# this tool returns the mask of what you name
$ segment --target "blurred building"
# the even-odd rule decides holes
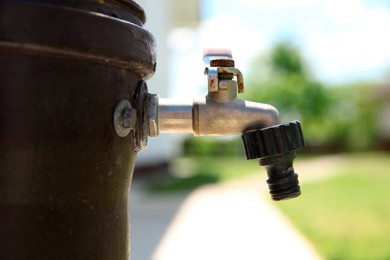
[[[381,148],[390,151],[390,84],[388,84],[379,89],[381,90],[377,93],[377,98],[381,105],[380,108],[378,119],[379,129],[379,134],[381,145],[380,143]]]
[[[170,46],[169,37],[172,31],[178,28],[195,28],[199,25],[200,19],[200,0],[188,0],[184,1],[178,0],[135,0],[140,6],[144,8],[147,18],[145,28],[155,36],[157,44],[157,69],[155,74],[148,82],[148,86],[149,92],[157,94],[161,97],[170,97],[174,96],[172,86],[175,79],[174,67],[180,65],[175,63],[172,58],[175,54],[175,50]],[[180,145],[182,138],[177,135],[161,135],[157,138],[149,138],[148,143],[148,148],[138,154],[137,159],[136,168],[154,168],[166,165],[170,160],[174,156],[180,151]]]

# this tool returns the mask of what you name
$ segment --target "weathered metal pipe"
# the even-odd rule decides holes
[[[133,134],[123,137],[118,136],[112,124],[115,106],[121,100],[126,99],[136,108],[137,103],[143,103],[136,94],[142,80],[151,76],[156,68],[154,36],[142,28],[145,17],[142,9],[132,1],[97,1],[44,0],[24,1],[0,1],[0,214],[0,259],[129,259],[129,233],[128,194],[135,162],[136,152],[131,148],[137,140]]]
[[[193,106],[192,101],[183,101],[175,99],[159,98],[158,101],[158,107],[154,107],[157,109],[157,118],[155,119],[158,125],[159,133],[193,133]]]
[[[159,98],[159,102],[157,119],[160,133],[190,133],[199,136],[219,136],[239,134],[249,130],[275,125],[280,123],[278,112],[275,108],[270,105],[242,100],[235,99],[230,102],[219,102],[206,96],[198,98],[193,101],[183,102],[179,100]]]

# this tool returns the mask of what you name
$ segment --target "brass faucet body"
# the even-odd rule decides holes
[[[231,67],[220,67],[214,68],[206,68],[205,72],[208,76],[208,93],[206,96],[197,98],[192,101],[184,101],[154,97],[154,109],[152,109],[150,120],[154,124],[150,136],[157,136],[161,133],[191,133],[197,136],[223,136],[243,133],[250,130],[257,129],[279,124],[280,123],[279,114],[276,108],[267,104],[252,102],[238,99],[236,94],[244,92],[243,78],[241,72],[235,68]],[[237,76],[237,81],[233,80],[233,76]]]

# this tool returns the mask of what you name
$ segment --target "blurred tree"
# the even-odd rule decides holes
[[[295,74],[303,75],[307,73],[304,71],[302,59],[297,49],[296,49],[289,44],[284,42],[277,44],[271,54],[270,61],[271,68],[274,73],[290,75]]]
[[[274,47],[267,57],[259,57],[253,62],[251,71],[247,74],[248,78],[245,98],[260,102],[272,104],[279,110],[282,121],[286,122],[297,119],[301,121],[306,141],[308,146],[332,149],[358,148],[367,147],[373,140],[375,133],[373,118],[375,107],[369,99],[369,91],[372,91],[372,86],[361,84],[359,86],[327,87],[313,79],[298,49],[287,42],[281,42]]]

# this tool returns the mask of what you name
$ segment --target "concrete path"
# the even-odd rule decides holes
[[[247,260],[264,259],[316,259],[320,258],[311,246],[274,207],[271,201],[264,197],[264,193],[260,187],[266,183],[257,177],[243,181],[209,186],[198,189],[186,199],[154,254],[153,260],[199,260],[213,260],[217,259],[232,260],[243,259]]]
[[[158,195],[145,193],[134,183],[131,195],[131,229],[132,245],[131,254],[132,260],[222,260],[281,259],[322,259],[315,250],[275,207],[275,203],[289,203],[287,202],[274,202],[270,200],[265,181],[266,177],[263,173],[237,181],[205,186],[200,188],[189,194],[181,193]],[[329,168],[321,174],[314,173],[313,169],[322,169],[324,164],[333,161],[332,167],[339,163],[334,158],[322,159],[313,160],[306,164],[296,164],[296,169],[299,169],[301,183],[308,181],[316,181],[331,175],[333,171]],[[310,178],[311,174],[318,177]]]
[[[130,254],[131,256],[131,260],[151,260],[153,254],[179,209],[188,195],[188,193],[168,193],[158,194],[158,195],[149,193],[144,190],[142,182],[138,181],[134,181],[131,188],[130,195],[130,222],[131,244]]]

